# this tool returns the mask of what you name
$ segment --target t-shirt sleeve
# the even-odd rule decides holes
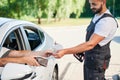
[[[99,21],[96,25],[94,33],[95,33],[101,36],[106,37],[108,36],[113,28],[113,23],[114,19],[112,18],[107,18],[109,17],[105,18],[104,18]]]

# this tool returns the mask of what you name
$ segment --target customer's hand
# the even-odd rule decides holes
[[[25,64],[33,66],[40,66],[40,65],[36,60],[34,56],[24,56],[26,57],[21,57],[22,62]]]
[[[54,54],[53,53],[51,50],[47,50],[47,52],[46,50],[42,56],[47,57],[49,57]]]

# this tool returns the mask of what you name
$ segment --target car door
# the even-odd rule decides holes
[[[2,51],[4,50],[1,50],[2,48],[3,47],[14,50],[21,50],[25,49],[24,44],[23,37],[22,39],[20,28],[19,26],[16,26],[7,31],[5,35],[3,35],[4,37],[2,39],[1,45],[0,46],[1,46],[0,53],[1,53],[0,56],[1,57],[7,56],[6,55],[6,54],[2,52],[1,51]],[[0,67],[0,75],[1,75],[3,68],[4,67]]]
[[[44,41],[45,37],[43,32],[37,28],[33,26],[29,25],[22,25],[21,31],[22,29],[22,35],[24,35],[23,38],[24,36],[24,41],[28,41],[28,44],[26,44],[26,48],[28,46],[29,47],[30,45],[30,49],[33,51],[38,51],[45,50],[45,46],[48,44],[44,44]],[[49,73],[50,75],[49,68],[50,68],[49,65],[46,67],[41,66],[34,69],[37,69],[35,70],[37,74],[40,79],[46,80],[50,79]],[[51,63],[51,59],[48,59],[48,63]]]

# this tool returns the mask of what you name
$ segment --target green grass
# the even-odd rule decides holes
[[[39,25],[42,27],[52,27],[50,26],[54,27],[58,27],[71,26],[75,26],[88,25],[90,23],[91,19],[92,18],[81,18],[77,19],[63,19],[60,21],[56,21],[53,19],[48,23],[46,19],[41,19],[41,24],[38,24]],[[37,19],[31,19],[33,20],[28,20],[30,21],[37,24],[37,23]],[[118,22],[120,22],[120,19],[118,19]]]
[[[55,27],[59,26],[57,27],[71,26],[75,26],[88,25],[90,22],[91,18],[82,18],[78,19],[63,19],[60,21],[56,21],[53,19],[49,22],[48,23],[46,19],[41,19],[41,24],[38,24],[39,25],[43,27],[52,27],[50,26]],[[32,21],[32,22],[37,24],[37,18],[36,20],[30,20],[28,21]]]

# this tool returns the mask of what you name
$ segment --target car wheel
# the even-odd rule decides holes
[[[112,76],[113,80],[120,80],[120,79],[119,75],[114,75]]]
[[[55,67],[52,75],[52,80],[58,80],[58,69],[56,68]]]

